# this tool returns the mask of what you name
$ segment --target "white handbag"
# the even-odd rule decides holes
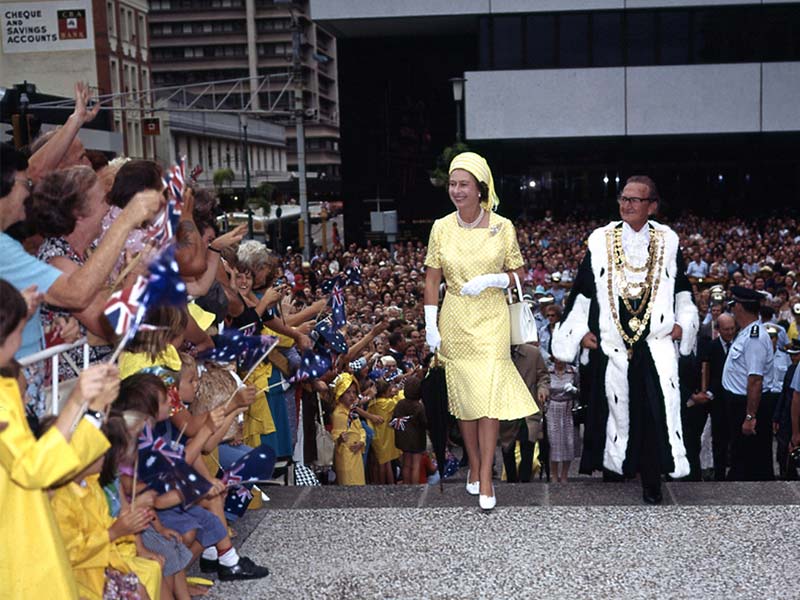
[[[317,458],[313,465],[320,467],[328,467],[334,464],[335,443],[331,435],[325,427],[324,416],[320,399],[317,393],[319,416],[319,420],[316,424],[316,438]]]
[[[510,328],[510,345],[519,345],[538,341],[538,333],[536,323],[531,308],[528,303],[522,300],[523,293],[519,278],[515,271],[513,277],[515,281],[518,301],[514,303],[511,288],[507,289],[509,306]]]

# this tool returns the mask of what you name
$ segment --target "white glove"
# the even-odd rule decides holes
[[[425,324],[426,334],[426,342],[434,353],[436,351],[441,347],[441,337],[438,328],[437,321],[438,307],[435,305],[424,305]]]
[[[460,291],[461,295],[470,296],[476,296],[488,288],[492,287],[497,288],[504,289],[509,286],[509,276],[505,273],[499,273],[497,274],[485,274],[474,277],[463,286]]]
[[[564,387],[564,391],[568,393],[574,393],[578,391],[578,388],[571,383],[566,383]]]

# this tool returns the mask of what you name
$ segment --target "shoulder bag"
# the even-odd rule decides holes
[[[515,281],[518,301],[514,303],[511,288],[507,289],[509,307],[510,327],[510,345],[519,345],[538,341],[538,336],[536,324],[532,311],[528,303],[522,300],[523,293],[519,278],[516,272],[512,273]]]

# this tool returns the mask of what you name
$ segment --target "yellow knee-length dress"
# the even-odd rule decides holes
[[[475,276],[514,270],[524,265],[514,227],[510,220],[490,211],[488,227],[469,229],[459,227],[455,212],[433,222],[425,263],[427,267],[442,269],[447,288],[438,321],[442,342],[440,353],[445,368],[450,413],[460,420],[473,420],[486,417],[504,420],[513,420],[537,413],[538,408],[513,363],[510,354],[510,325],[505,290],[490,288],[475,296],[460,296],[461,287]]]

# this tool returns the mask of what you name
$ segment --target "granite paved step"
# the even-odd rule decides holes
[[[706,599],[796,598],[800,589],[800,482],[728,483],[669,483],[664,486],[664,506],[643,506],[638,483],[610,483],[588,479],[561,484],[497,484],[498,508],[487,514],[480,512],[476,498],[465,494],[463,483],[447,481],[441,493],[438,486],[268,487],[265,508],[249,512],[233,526],[238,534],[234,541],[240,553],[270,568],[271,574],[262,580],[242,582],[217,582],[207,597],[211,599],[413,599],[513,598],[568,599]]]
[[[270,509],[383,508],[468,507],[477,504],[477,499],[465,493],[462,482],[447,482],[443,487],[419,485],[370,486],[270,487],[265,490],[271,500],[265,505]],[[634,506],[642,504],[640,485],[634,481],[622,483],[605,483],[596,479],[586,479],[565,483],[497,484],[495,488],[499,506]],[[775,481],[771,482],[676,482],[664,484],[664,505],[800,505],[800,482]]]

